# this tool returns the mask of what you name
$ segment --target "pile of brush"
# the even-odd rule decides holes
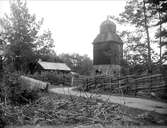
[[[42,97],[33,103],[21,106],[16,106],[4,105],[6,104],[1,105],[1,109],[3,112],[3,117],[4,117],[7,124],[30,125],[38,125],[36,124],[45,125],[57,125],[78,124],[114,124],[133,125],[152,124],[152,120],[156,121],[152,115],[153,118],[145,123],[144,122],[147,118],[149,116],[137,116],[140,114],[135,114],[136,116],[132,115],[128,112],[125,111],[126,109],[119,105],[106,102],[103,102],[95,99],[70,96],[59,95],[53,94],[49,94]]]
[[[106,103],[92,99],[81,98],[70,96],[70,97],[59,95],[54,95],[53,97],[49,96],[46,96],[42,97],[35,102],[31,104],[29,104],[22,106],[16,106],[2,105],[1,108],[4,112],[3,112],[5,117],[6,117],[7,124],[16,124],[23,125],[28,124],[32,125],[39,124],[56,125],[63,124],[87,124],[102,123],[100,124],[112,123],[115,121],[124,121],[130,118],[126,116],[119,110],[120,106],[116,104]],[[131,120],[133,124],[135,120],[130,119]]]

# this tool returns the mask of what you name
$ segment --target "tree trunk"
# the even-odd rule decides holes
[[[144,5],[143,3],[144,15],[145,29],[147,37],[147,41],[148,53],[148,63],[147,61],[148,65],[148,72],[151,73],[152,71],[151,66],[152,68],[151,63],[151,53],[150,40],[149,32],[148,28],[147,19],[146,11],[145,0],[143,0]]]
[[[161,44],[162,46],[161,39],[161,35],[159,38],[159,44],[160,50],[159,48],[160,52],[159,54],[160,60],[159,62],[161,66],[162,62],[162,48]],[[160,31],[159,33],[161,33],[162,30],[161,17],[160,11],[157,13],[159,14],[160,28],[159,27]]]

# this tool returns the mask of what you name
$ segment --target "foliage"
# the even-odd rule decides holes
[[[165,8],[166,2],[162,0],[154,1],[156,0],[147,0],[149,1],[143,0],[128,0],[125,7],[125,11],[121,13],[119,17],[110,17],[116,20],[119,24],[130,25],[131,25],[133,29],[121,32],[121,37],[123,37],[123,42],[125,42],[124,48],[125,46],[124,55],[128,62],[130,61],[138,65],[144,64],[147,68],[150,73],[154,70],[152,70],[154,63],[158,64],[162,60],[161,53],[162,52],[161,48],[162,44],[165,44],[164,39],[161,38],[163,37],[158,35],[162,35],[166,32],[162,25],[163,23],[165,27],[165,16],[167,13]],[[152,46],[153,42],[158,42],[160,45],[160,54],[156,53]],[[160,26],[157,32],[155,31],[153,27],[155,27],[159,25]],[[157,33],[157,34],[156,38],[151,36],[149,36],[153,34],[151,33]],[[159,41],[156,39],[157,38],[159,38]]]
[[[133,65],[140,64],[145,64],[147,61],[147,45],[146,47],[145,43],[142,43],[141,38],[142,38],[142,34],[140,33],[137,35],[132,32],[124,31],[120,34],[121,37],[124,41],[124,51],[123,49],[124,55],[124,59],[127,60],[128,63]]]
[[[54,46],[53,44],[53,40],[51,36],[51,32],[49,30],[45,32],[40,36],[39,35],[40,28],[43,22],[43,19],[39,21],[35,20],[37,19],[35,15],[31,15],[26,5],[26,2],[22,2],[21,0],[15,0],[17,1],[12,1],[10,4],[11,13],[10,15],[6,15],[2,18],[0,20],[0,25],[2,29],[2,32],[0,33],[0,37],[3,42],[6,42],[2,44],[5,46],[5,51],[6,57],[5,62],[8,69],[19,71],[29,72],[29,64],[34,62],[38,58],[38,54],[49,54],[49,49],[50,49]]]
[[[135,29],[133,32],[127,31],[123,31],[120,33],[120,37],[121,37],[124,43],[123,55],[124,63],[122,63],[123,70],[128,68],[130,71],[130,72],[128,70],[127,73],[123,72],[126,74],[128,74],[131,72],[133,75],[133,73],[137,73],[139,70],[140,74],[142,71],[147,71],[148,65],[147,67],[148,62],[147,61],[148,57],[147,46],[142,40],[143,34],[139,31],[138,35],[137,33],[136,35]],[[158,60],[158,54],[152,49],[151,48],[152,60],[153,62],[157,62]],[[153,65],[152,63],[152,67],[153,69]],[[126,66],[125,64],[126,62]]]
[[[58,55],[54,52],[46,55],[43,55],[39,54],[38,57],[39,58],[43,61],[52,62],[63,62]]]
[[[145,20],[144,15],[143,11],[144,13],[143,1],[141,0],[128,0],[126,3],[125,9],[124,12],[120,13],[120,18],[113,18],[115,19],[122,24],[125,23],[129,23],[133,25],[134,25],[140,29],[145,28]],[[152,13],[148,12],[148,17],[151,18],[151,14]],[[146,22],[148,22],[151,20],[147,19],[150,20]]]
[[[1,97],[1,101],[8,102],[11,104],[16,105],[20,105],[30,103],[34,101],[38,98],[39,98],[39,95],[37,91],[32,91],[24,90],[24,86],[21,84],[20,79],[20,74],[16,73],[11,73],[5,72],[5,76],[4,74],[3,79],[1,82],[0,93]]]
[[[20,73],[15,73],[17,72],[11,73],[10,73],[6,71],[2,73],[4,74],[2,76],[1,74],[0,89],[0,127],[2,128],[6,125],[9,125],[12,121],[12,123],[17,124],[18,120],[20,120],[16,117],[20,114],[19,113],[15,113],[12,115],[8,115],[9,113],[14,112],[14,111],[16,108],[16,106],[20,106],[25,105],[32,103],[39,98],[40,92],[31,90],[33,91],[24,90],[24,86],[21,84],[20,79]]]
[[[7,54],[6,56],[14,61],[14,66],[16,69],[17,70],[25,69],[27,62],[32,61],[33,59],[34,54],[33,53],[34,44],[32,42],[36,39],[41,23],[42,25],[42,20],[40,23],[36,23],[36,18],[34,14],[33,16],[28,13],[28,10],[25,3],[20,2],[19,0],[14,3],[11,3],[11,15],[9,16],[5,15],[5,17],[1,19],[1,25],[3,29],[3,33],[5,41],[8,43],[7,48]]]
[[[73,71],[78,73],[82,75],[90,75],[92,71],[93,67],[93,63],[91,59],[86,55],[82,56],[78,54],[70,54],[72,55],[68,54],[62,54],[59,56],[61,60],[67,64],[72,70]]]
[[[47,30],[49,31],[45,31],[42,35],[39,36],[36,42],[36,51],[38,55],[42,56],[46,55],[50,55],[54,54],[54,50],[50,48],[53,48],[54,46],[54,41],[52,37],[52,34],[50,30]]]
[[[166,26],[167,20],[167,11],[166,6],[167,8],[167,2],[164,0],[148,0],[147,3],[152,7],[154,14],[154,16],[158,17],[157,18],[157,22],[156,20],[155,26],[159,26],[159,28],[156,33],[155,35],[158,39],[159,37],[159,41],[160,49],[161,51],[161,47],[166,46],[167,46],[167,40],[166,42],[167,32]],[[162,59],[165,58],[167,60],[166,54],[167,54],[166,50],[163,54]],[[161,64],[161,59],[160,62]]]

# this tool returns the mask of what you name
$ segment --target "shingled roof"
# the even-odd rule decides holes
[[[38,61],[38,62],[43,69],[48,70],[53,70],[66,71],[71,71],[71,69],[64,63],[57,63],[42,61]]]
[[[102,33],[98,34],[98,35],[95,39],[93,43],[97,43],[110,41],[114,41],[118,43],[122,43],[122,41],[120,37],[115,33],[107,32],[109,33]]]
[[[120,43],[122,44],[122,42],[121,38],[117,35],[116,30],[116,24],[108,19],[103,22],[102,23],[100,26],[100,32],[95,39],[94,38],[93,44],[104,42],[108,42],[110,41]]]

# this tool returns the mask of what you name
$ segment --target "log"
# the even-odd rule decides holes
[[[47,91],[49,85],[51,85],[47,82],[45,82],[38,80],[25,76],[21,75],[23,76],[20,76],[20,79],[23,86],[23,91],[24,89],[27,90],[46,90]]]

